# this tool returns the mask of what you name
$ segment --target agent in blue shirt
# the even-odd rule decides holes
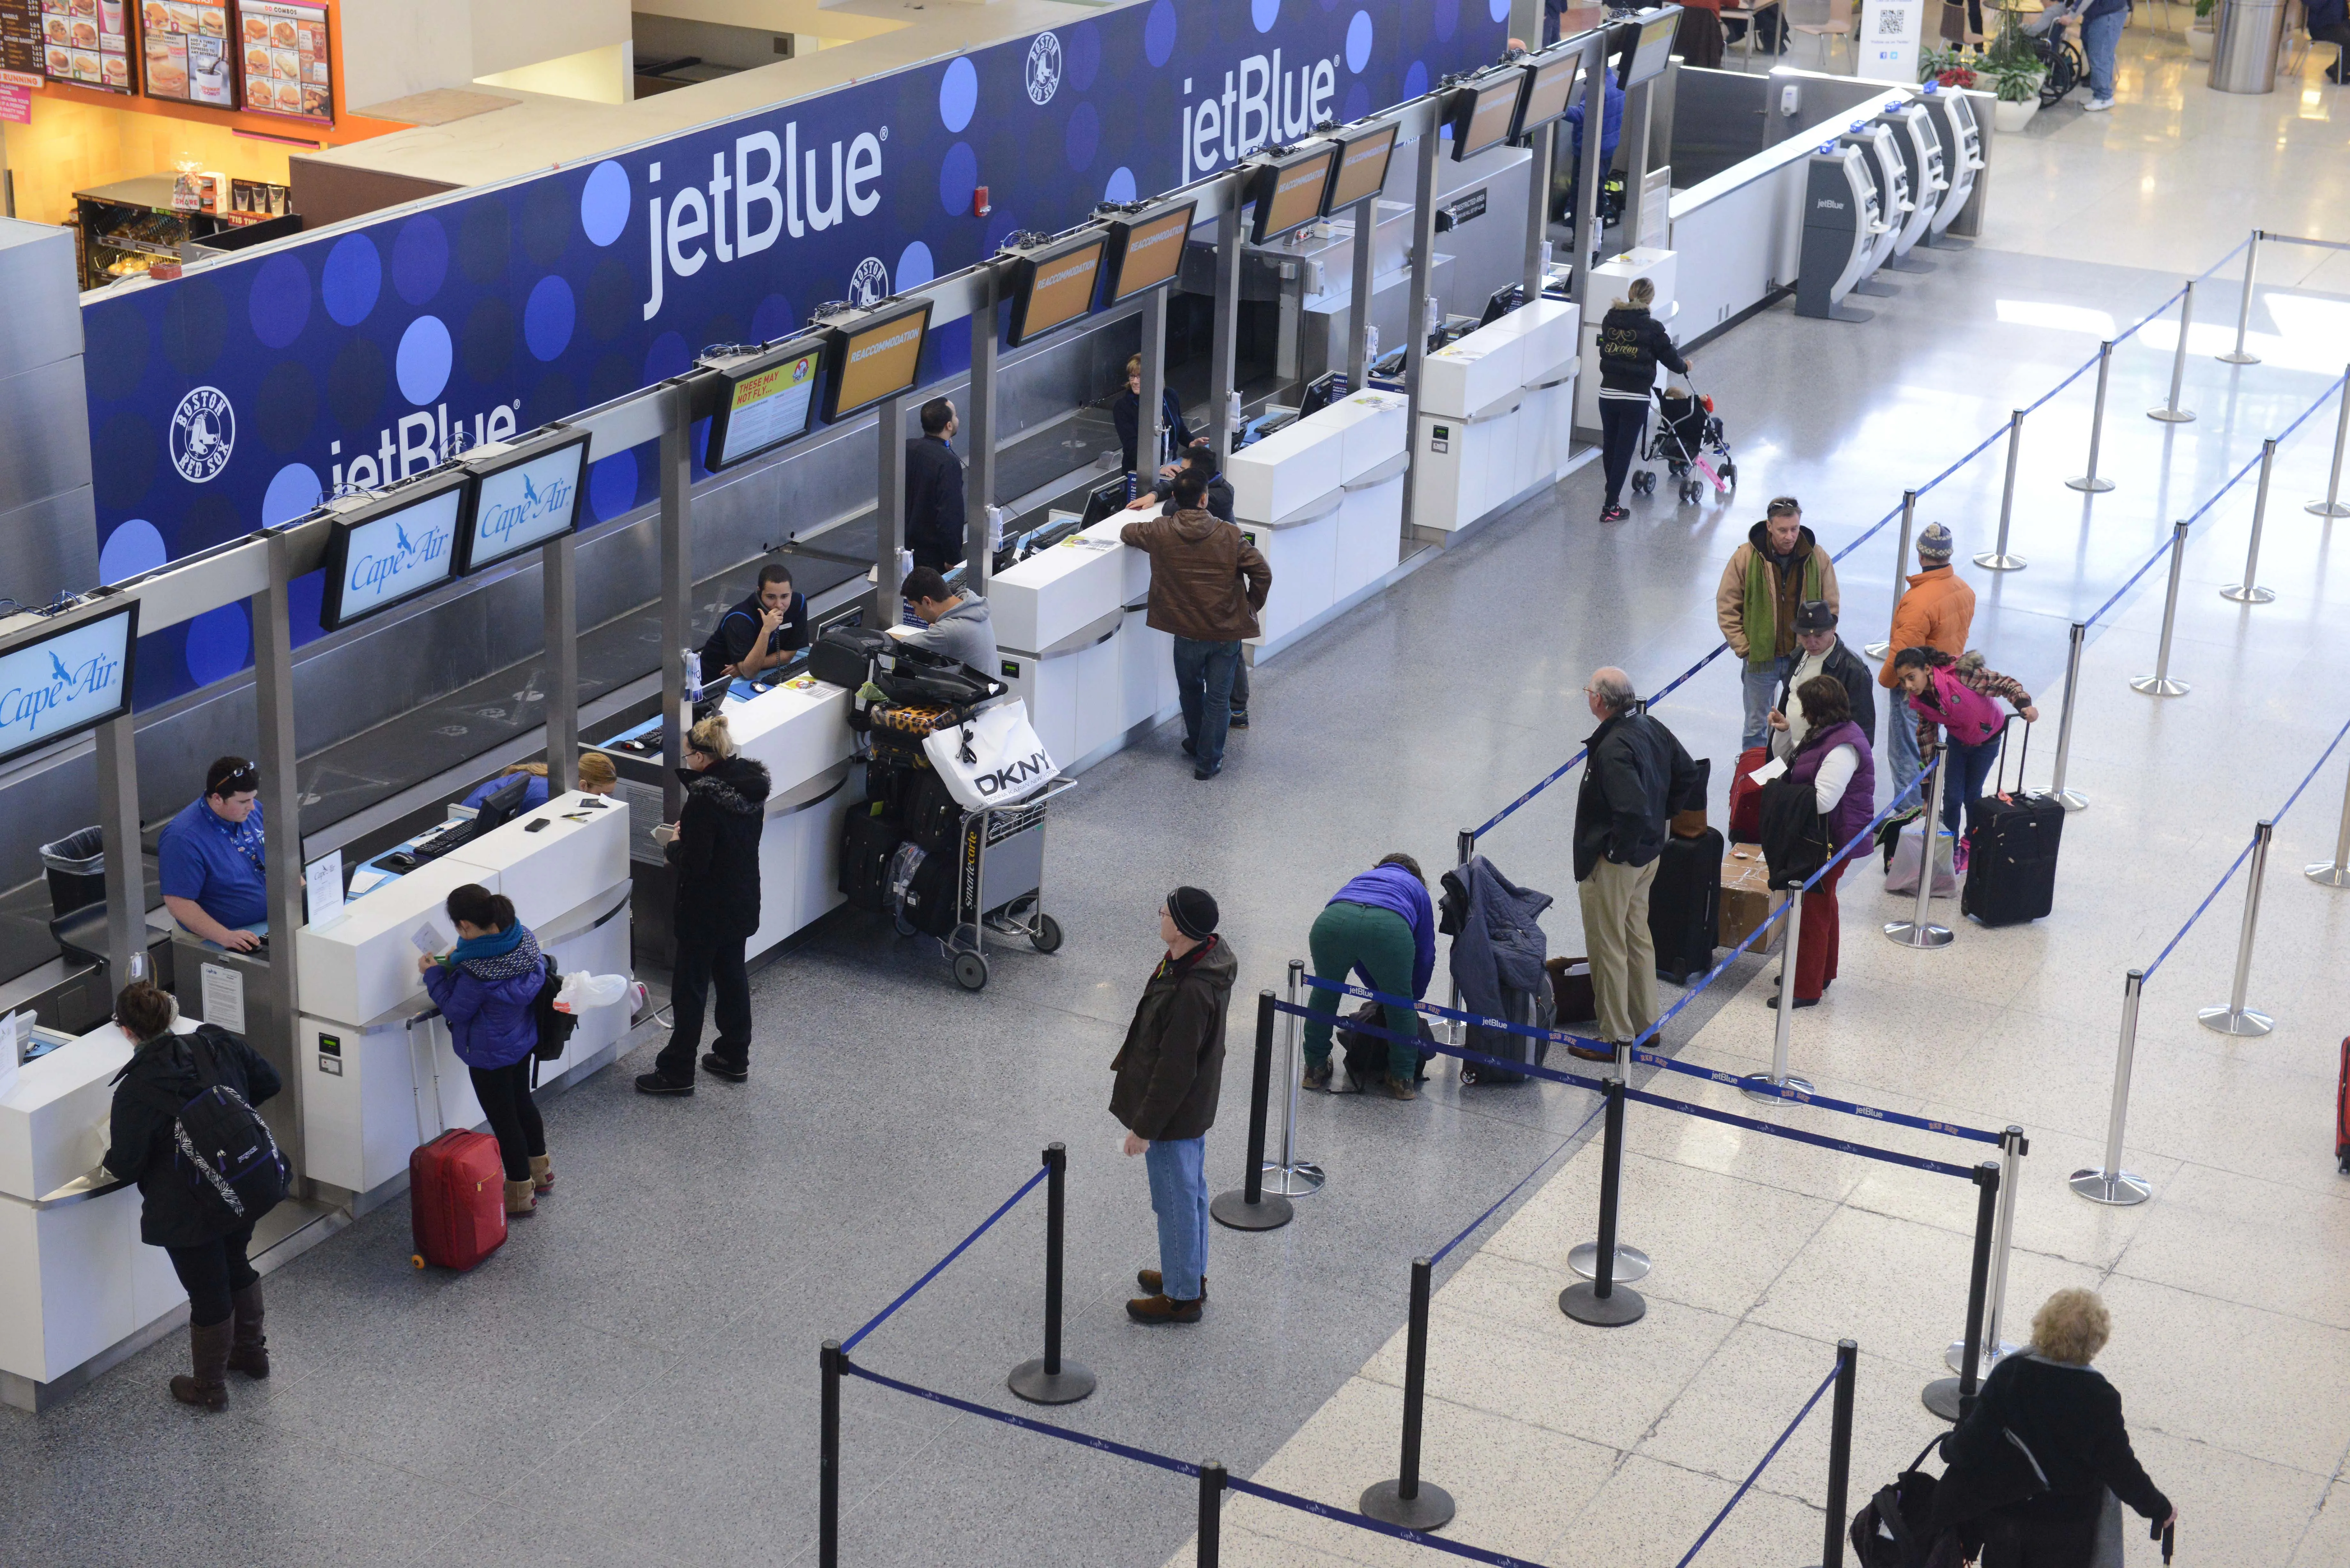
[[[218,758],[208,770],[204,794],[178,814],[163,832],[159,847],[161,892],[168,910],[183,929],[231,950],[254,950],[262,944],[258,935],[244,928],[265,924],[267,913],[263,809],[257,798],[258,774],[254,763],[238,756]]]
[[[1424,997],[1433,974],[1435,917],[1423,873],[1410,855],[1391,854],[1340,889],[1316,919],[1308,937],[1314,974],[1341,982],[1356,973],[1373,990],[1418,1001]],[[1388,1041],[1388,1071],[1380,1084],[1357,1085],[1367,1092],[1374,1086],[1392,1099],[1416,1099],[1419,1029],[1417,1012],[1406,1005],[1387,1005],[1384,1027],[1397,1038]],[[1331,1031],[1339,994],[1318,986],[1310,988],[1309,1018],[1305,1027],[1304,1087],[1327,1090],[1332,1079]]]

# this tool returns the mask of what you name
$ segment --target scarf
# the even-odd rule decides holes
[[[445,961],[450,968],[463,967],[476,978],[489,981],[532,973],[544,966],[538,945],[525,926],[517,921],[505,930],[462,940]]]

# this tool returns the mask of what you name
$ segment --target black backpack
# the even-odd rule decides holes
[[[577,1015],[557,1010],[556,1002],[563,983],[552,955],[544,958],[545,978],[533,1003],[532,1012],[537,1036],[533,1056],[539,1062],[554,1062],[563,1055],[578,1023]]]
[[[1928,1533],[1939,1480],[1919,1468],[1944,1440],[1938,1435],[1891,1483],[1880,1489],[1852,1520],[1848,1538],[1860,1568],[1960,1568],[1961,1550],[1954,1534],[1947,1531],[1929,1538]]]
[[[202,1089],[179,1107],[172,1125],[173,1168],[200,1207],[225,1231],[250,1225],[286,1196],[291,1173],[265,1121],[237,1090],[221,1081],[220,1054],[226,1035],[215,1026],[203,1024],[188,1040]]]

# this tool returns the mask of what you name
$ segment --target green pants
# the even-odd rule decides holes
[[[1415,941],[1409,922],[1392,910],[1338,901],[1326,907],[1311,929],[1308,945],[1315,976],[1346,982],[1358,968],[1370,977],[1371,988],[1396,996],[1409,995],[1414,976]],[[1409,1041],[1419,1038],[1419,1016],[1410,1007],[1386,1006],[1386,1029],[1404,1040],[1388,1042],[1389,1073],[1401,1082],[1412,1083],[1418,1075],[1419,1051]],[[1328,1061],[1332,1047],[1332,1021],[1337,1010],[1341,993],[1319,987],[1309,987],[1309,1018],[1303,1037],[1307,1063],[1317,1067]]]

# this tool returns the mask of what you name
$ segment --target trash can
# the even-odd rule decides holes
[[[55,918],[68,915],[106,899],[105,862],[102,828],[93,826],[39,847]]]
[[[2273,91],[2283,40],[2287,0],[2220,0],[2215,11],[2213,51],[2208,81],[2211,88],[2230,93],[2264,94]]]

